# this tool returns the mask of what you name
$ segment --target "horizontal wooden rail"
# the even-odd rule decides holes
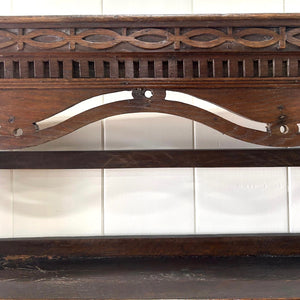
[[[253,255],[300,256],[300,234],[256,234],[240,235],[236,234],[234,235],[217,235],[163,236],[127,236],[104,237],[34,238],[0,239],[0,257],[7,259],[5,260],[26,259],[37,257],[43,258],[78,257],[117,257],[150,256],[244,256]]]
[[[159,168],[194,167],[286,167],[300,166],[300,149],[265,149],[245,150],[229,149],[227,150],[134,150],[112,151],[28,151],[0,152],[0,169],[97,169],[103,168],[107,169],[114,168]]]

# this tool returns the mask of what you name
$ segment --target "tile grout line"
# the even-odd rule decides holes
[[[102,167],[101,172],[101,235],[104,235],[104,217],[105,219],[104,212],[104,187],[105,181],[104,177],[105,175],[105,171]],[[102,120],[101,122],[101,147],[103,151],[104,149],[104,125]]]
[[[105,198],[104,200],[105,195],[104,191],[105,189],[105,171],[102,167],[101,172],[101,235],[104,235],[105,233],[105,227],[104,229],[105,224],[104,219],[105,221],[104,207]],[[101,120],[100,125],[101,143],[101,149],[104,150],[105,150],[105,134],[104,125],[105,121],[103,120]],[[102,94],[101,99],[101,103],[103,106],[104,102],[104,98]]]
[[[100,2],[101,12],[102,16],[104,14],[103,11],[103,0],[99,0]]]
[[[194,234],[196,234],[197,230],[197,219],[196,202],[196,168],[193,168],[193,196],[194,214]],[[192,121],[192,146],[195,151],[195,121]]]
[[[11,169],[10,172],[11,190],[10,188],[11,195],[12,207],[11,205],[12,221],[12,230],[11,234],[13,238],[15,235],[15,230],[14,226],[15,222],[15,207],[14,190],[14,173],[13,175],[14,170]]]
[[[290,195],[291,181],[291,169],[292,168],[288,167],[286,169],[286,176],[287,194],[287,230],[289,234],[291,232],[290,215],[290,206],[291,202],[290,199],[291,193]]]
[[[197,193],[196,188],[196,168],[193,168],[193,196],[194,214],[194,234],[198,233],[197,232],[197,219],[196,202],[196,197]],[[192,121],[192,146],[194,150],[196,149],[195,140],[196,139],[195,134],[196,136],[195,127],[195,121]],[[194,2],[195,1],[191,0],[191,12],[193,15],[194,11]]]

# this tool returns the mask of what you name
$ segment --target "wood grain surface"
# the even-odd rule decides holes
[[[300,145],[299,134],[299,115],[300,41],[299,37],[300,25],[298,14],[267,15],[188,16],[137,16],[51,17],[0,17],[0,90],[0,150],[15,149],[38,145],[65,135],[98,120],[121,114],[144,112],[168,113],[200,122],[234,138],[261,145],[287,147]],[[91,97],[124,90],[133,92],[134,99],[111,103],[82,112],[67,120],[46,129],[39,129],[38,123]],[[266,124],[264,131],[244,127],[224,119],[221,115],[182,103],[181,99],[165,100],[166,90],[181,92],[210,102],[248,119]],[[151,90],[153,96],[145,97],[146,90]]]
[[[12,263],[5,262],[0,265],[0,299],[250,299],[299,299],[300,289],[300,258],[290,257],[186,257],[165,257],[147,258],[114,258],[82,260],[38,261],[32,261]]]
[[[0,257],[11,260],[34,257],[54,258],[57,257],[117,257],[149,256],[300,256],[300,234],[257,234],[237,235],[201,235],[155,236],[111,236],[101,237],[33,238],[0,239]]]
[[[123,150],[119,151],[115,150],[97,151],[26,151],[0,152],[0,169],[99,169],[128,168],[176,168],[183,167],[187,168],[198,167],[212,168],[245,167],[295,167],[300,166],[300,149],[229,149],[227,150]]]

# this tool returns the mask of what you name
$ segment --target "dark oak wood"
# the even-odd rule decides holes
[[[120,114],[147,112],[167,113],[200,122],[234,138],[260,145],[286,147],[300,145],[299,123],[300,31],[300,14],[265,14],[261,15],[191,16],[178,16],[22,17],[0,17],[0,150],[15,149],[38,145],[65,135],[95,121]],[[181,298],[300,299],[300,234],[274,235],[257,235],[71,238],[0,239],[0,299],[92,299]],[[0,169],[32,169],[174,167],[267,167],[300,166],[300,149],[258,150],[182,150],[27,152],[0,152]],[[51,127],[40,129],[39,123],[91,97],[125,90],[132,92],[132,99],[113,102],[80,113]],[[166,100],[166,90],[179,92],[208,101],[245,118],[262,123],[265,129],[246,128],[213,112],[183,103],[178,99]],[[147,96],[145,91],[150,91],[152,96]]]
[[[17,149],[41,144],[67,134],[97,120],[124,113],[153,112],[172,114],[200,122],[234,138],[261,145],[287,147],[300,145],[299,132],[299,105],[300,23],[298,14],[268,14],[264,15],[192,16],[151,16],[50,17],[0,17],[0,24],[0,84],[0,149]],[[39,129],[38,123],[91,97],[124,90],[132,91],[135,101],[118,101],[83,112],[66,121],[45,129]],[[265,123],[265,130],[259,131],[254,128],[247,128],[226,120],[220,115],[183,103],[179,99],[165,100],[165,90],[177,91],[206,100],[253,121]],[[143,92],[148,89],[154,94],[148,99]]]
[[[167,168],[190,167],[222,167],[283,167],[288,166],[293,167],[300,166],[300,149],[229,149],[227,150],[124,150],[118,151],[114,150],[98,151],[34,151],[22,152],[18,151],[10,152],[0,152],[0,169],[98,169],[102,168],[106,169],[117,168]]]
[[[71,258],[90,257],[135,257],[139,256],[143,257],[152,256],[300,256],[300,234],[258,234],[237,235],[202,235],[180,236],[128,236],[94,237],[58,238],[30,238],[0,239],[0,257],[6,260],[27,259],[31,257],[44,258],[51,258],[67,257]]]
[[[127,258],[51,261],[27,261],[26,263],[18,262],[14,264],[4,261],[0,266],[0,293],[0,299],[142,299],[263,299],[299,299],[300,289],[300,258],[260,257],[230,257],[226,258],[214,257],[203,257],[173,258],[160,257],[156,258]]]
[[[300,234],[271,234],[265,235],[175,236],[160,236],[77,238],[46,238],[0,239],[0,299],[148,299],[167,299],[171,298],[200,299],[299,299],[300,291]]]

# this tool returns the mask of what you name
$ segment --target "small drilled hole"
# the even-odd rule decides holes
[[[284,125],[280,126],[280,132],[283,134],[287,134],[289,130],[288,126],[287,125]]]
[[[8,122],[12,124],[13,123],[15,122],[15,117],[14,116],[10,116],[8,120]]]
[[[144,96],[149,99],[153,96],[153,92],[151,90],[147,90],[144,92]]]
[[[18,128],[14,130],[14,136],[18,137],[23,135],[23,130],[20,128]]]
[[[39,131],[39,125],[38,124],[34,122],[33,125],[35,129],[35,131]]]

